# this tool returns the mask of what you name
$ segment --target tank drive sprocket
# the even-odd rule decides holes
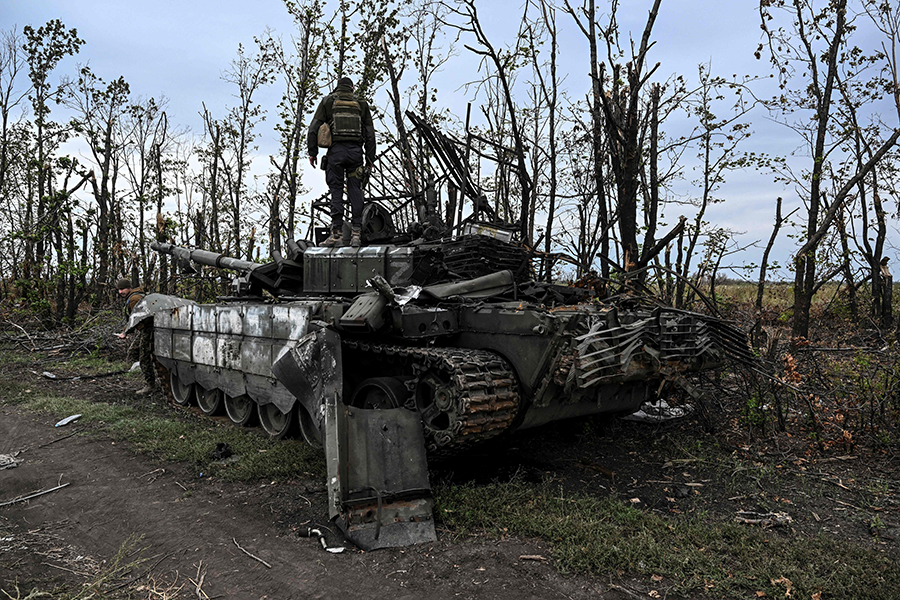
[[[429,450],[443,452],[462,448],[493,438],[511,426],[520,407],[515,374],[504,358],[490,351],[458,348],[413,347],[385,344],[375,344],[353,340],[344,340],[345,347],[367,353],[376,361],[380,357],[404,363],[405,371],[413,377],[406,380],[406,386],[411,395],[405,406],[419,412],[422,418]]]

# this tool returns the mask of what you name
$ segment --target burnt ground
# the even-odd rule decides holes
[[[364,596],[399,598],[649,598],[661,584],[623,572],[613,579],[558,573],[544,542],[488,533],[464,537],[439,525],[437,543],[368,553],[350,547],[344,554],[328,554],[313,540],[297,535],[306,526],[326,523],[323,482],[300,479],[283,482],[232,483],[198,476],[184,464],[162,462],[135,452],[88,423],[55,430],[54,423],[63,416],[31,412],[0,400],[0,455],[21,451],[19,467],[0,471],[0,502],[68,482],[69,486],[26,502],[0,507],[0,588],[14,598],[31,590],[73,589],[112,571],[118,554],[123,565],[141,556],[141,564],[109,575],[129,598],[352,598]],[[500,443],[432,466],[436,482],[554,481],[570,492],[615,496],[649,512],[730,521],[741,510],[788,513],[793,522],[771,535],[810,536],[820,533],[895,553],[900,545],[900,495],[897,460],[891,455],[861,448],[825,454],[786,434],[755,440],[723,414],[717,432],[709,435],[693,417],[656,426],[611,419],[580,419],[514,435]],[[0,366],[0,381],[15,381],[31,390],[105,402],[148,402],[134,399],[135,377],[121,376],[95,380],[53,381],[39,376],[49,357],[37,355]],[[329,544],[341,543],[338,535],[329,533]],[[66,437],[75,429],[94,434]],[[247,552],[270,564],[269,569]]]

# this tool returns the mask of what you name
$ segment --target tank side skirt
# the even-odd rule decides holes
[[[174,371],[183,383],[195,383],[206,389],[218,389],[232,397],[247,395],[257,404],[263,405],[272,403],[283,413],[289,413],[297,399],[271,374],[271,366],[276,358],[291,341],[302,336],[308,328],[315,305],[306,303],[292,303],[280,305],[250,305],[238,303],[226,305],[198,305],[164,312],[156,321],[154,351],[158,360],[167,370]]]

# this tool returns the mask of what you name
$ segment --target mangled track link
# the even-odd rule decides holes
[[[493,438],[511,426],[520,407],[515,375],[505,359],[489,351],[455,348],[421,348],[344,340],[345,347],[382,357],[402,361],[413,378],[405,382],[412,396],[406,405],[421,412],[429,451],[445,453]],[[440,398],[429,397],[428,390],[436,384]]]

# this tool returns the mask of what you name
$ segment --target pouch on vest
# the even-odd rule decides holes
[[[332,109],[333,121],[331,134],[334,141],[362,141],[361,110],[360,104],[356,98],[352,96],[341,96],[335,99]]]
[[[319,148],[330,148],[332,144],[332,133],[328,123],[324,123],[318,128],[317,143]]]

